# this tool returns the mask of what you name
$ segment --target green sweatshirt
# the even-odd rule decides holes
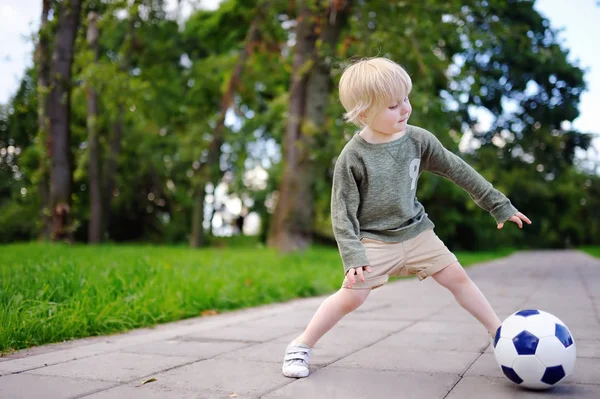
[[[468,192],[476,204],[491,213],[498,223],[506,221],[518,211],[504,195],[496,189],[470,166],[460,158],[446,149],[433,134],[419,127],[408,125],[405,135],[395,141],[378,144],[369,143],[357,134],[345,146],[336,162],[334,171],[331,207],[333,231],[338,244],[345,272],[351,268],[370,265],[360,240],[364,237],[389,242],[401,242],[415,237],[422,232],[434,226],[416,195],[418,179],[422,171],[428,171],[447,178]]]

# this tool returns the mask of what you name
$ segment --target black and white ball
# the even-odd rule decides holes
[[[576,357],[576,346],[570,331],[562,321],[550,313],[534,309],[519,311],[506,318],[497,332],[494,341],[494,351],[497,362],[505,376],[514,383],[527,388],[538,389],[547,389],[558,384],[574,372]]]

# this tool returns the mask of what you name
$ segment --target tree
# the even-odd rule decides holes
[[[38,186],[32,176],[31,171],[36,169],[38,161],[37,148],[34,143],[37,131],[37,100],[35,71],[31,67],[25,73],[18,90],[7,105],[0,105],[0,242],[4,243],[19,240],[29,240],[36,237],[40,206],[39,197],[36,193]]]
[[[93,243],[99,243],[103,237],[103,201],[102,180],[100,170],[100,160],[97,119],[98,115],[98,95],[96,90],[90,83],[87,88],[87,103],[88,113],[87,122],[88,136],[89,158],[89,175],[90,197],[90,218],[88,234],[88,242]],[[97,24],[98,14],[91,11],[88,15],[88,23],[87,40],[93,55],[93,62],[98,63],[98,38],[99,34]]]
[[[276,208],[268,240],[269,245],[284,251],[304,249],[311,243],[314,223],[314,197],[313,188],[315,136],[327,134],[323,128],[325,124],[327,104],[331,88],[330,63],[336,48],[340,32],[350,10],[350,2],[325,2],[297,1],[298,13],[295,35],[296,43],[290,87],[288,116],[283,146],[283,155],[284,169],[279,191]]]
[[[558,202],[553,191],[565,186],[558,181],[573,172],[575,150],[589,148],[591,136],[564,128],[578,116],[577,106],[584,87],[583,70],[567,61],[567,56],[549,22],[535,11],[532,2],[509,1],[504,3],[490,3],[484,7],[482,2],[475,2],[461,8],[450,22],[457,27],[457,35],[447,42],[447,55],[459,54],[461,62],[454,72],[447,91],[454,98],[464,131],[470,130],[482,148],[468,158],[487,173],[489,180],[500,186],[513,202],[533,219],[540,221],[527,228],[533,234],[529,241],[535,241],[534,237],[545,236],[546,245],[560,245],[542,221],[550,214],[557,214],[561,211],[544,209],[544,205]],[[477,108],[487,110],[491,118],[490,126],[481,126],[473,111]],[[481,230],[473,225],[465,236],[482,237]],[[486,240],[471,240],[470,246],[486,246]],[[461,245],[470,245],[466,239]],[[565,228],[564,235],[571,235]],[[574,192],[580,190],[572,186]]]
[[[65,239],[71,242],[72,238],[71,213],[72,178],[72,162],[70,150],[70,102],[71,80],[71,68],[74,56],[74,47],[76,34],[80,23],[81,0],[65,0],[55,12],[58,18],[51,68],[50,92],[47,98],[47,106],[50,130],[51,145],[50,200],[52,216],[52,238],[56,240]]]
[[[216,11],[197,10],[181,28],[166,14],[163,0],[84,2],[84,14],[93,9],[100,17],[97,61],[85,39],[85,28],[75,38],[68,148],[72,154],[71,227],[75,240],[86,241],[91,223],[95,224],[91,206],[98,177],[89,163],[97,157],[101,179],[103,239],[186,243],[207,232],[216,207],[211,189],[225,181],[231,197],[243,199],[245,209],[261,213],[262,239],[284,249],[302,248],[312,240],[331,243],[330,202],[331,175],[336,156],[357,129],[341,121],[343,112],[332,83],[338,80],[347,59],[383,55],[403,64],[413,78],[411,123],[429,129],[450,149],[457,152],[464,131],[481,147],[461,155],[535,221],[525,233],[517,229],[496,230],[490,216],[478,209],[461,189],[439,177],[425,174],[419,181],[418,196],[437,226],[436,232],[454,249],[525,245],[557,247],[597,241],[597,179],[579,166],[574,152],[589,145],[589,136],[571,130],[567,122],[576,116],[576,106],[583,86],[581,69],[569,63],[556,35],[526,1],[493,2],[479,0],[354,2],[308,0],[300,3],[269,1],[269,8],[258,18],[260,3],[249,0],[225,0]],[[35,238],[38,202],[44,189],[44,158],[49,162],[50,150],[43,135],[43,77],[43,39],[40,35],[35,69],[27,71],[15,96],[0,111],[0,240]],[[64,2],[50,1],[46,31],[48,56],[52,51]],[[97,117],[85,107],[91,88],[96,94]],[[268,170],[268,181],[252,182],[247,171],[263,173]],[[294,64],[294,58],[304,45],[303,62]],[[483,112],[492,123],[482,124],[478,118]],[[248,42],[253,22],[258,35]],[[191,219],[195,227],[190,240]],[[98,139],[97,156],[93,137]]]
[[[567,52],[561,48],[549,23],[534,10],[531,2],[445,1],[430,0],[422,2],[366,2],[355,8],[343,43],[342,54],[365,56],[381,55],[396,60],[408,70],[413,80],[411,123],[430,129],[450,150],[456,151],[463,132],[471,131],[494,156],[485,155],[485,162],[481,162],[483,149],[465,157],[489,180],[509,196],[520,209],[540,209],[524,196],[527,191],[534,195],[535,190],[523,190],[520,185],[510,186],[505,171],[530,175],[539,180],[573,167],[572,155],[576,148],[586,148],[588,140],[580,134],[563,130],[562,121],[572,121],[577,114],[576,106],[584,85],[582,70],[566,61]],[[426,175],[420,180],[418,195],[437,225],[439,234],[456,248],[481,248],[504,239],[504,244],[525,242],[522,232],[504,231],[499,235],[487,214],[474,220],[472,214],[476,211],[463,191],[439,177]],[[481,124],[475,111],[488,113],[492,121],[489,127]],[[348,137],[354,128],[338,128],[333,136]],[[529,215],[538,220],[548,218],[547,214],[539,213]],[[338,150],[344,145],[345,140],[340,140]],[[324,199],[318,204],[328,204]]]
[[[243,48],[240,53],[227,83],[219,104],[219,113],[213,133],[212,141],[209,146],[206,162],[201,165],[198,174],[200,178],[196,184],[194,207],[192,222],[192,229],[190,237],[190,245],[195,248],[204,245],[204,212],[206,184],[210,183],[214,185],[221,179],[222,175],[220,167],[221,147],[224,143],[225,119],[227,112],[233,104],[235,94],[241,82],[242,74],[248,58],[251,54],[260,37],[259,28],[269,7],[269,1],[262,1],[256,8],[256,14],[249,28],[243,43]]]
[[[38,121],[38,133],[39,143],[42,149],[39,154],[41,154],[39,174],[40,174],[39,191],[42,205],[40,215],[42,228],[41,229],[43,239],[49,239],[51,234],[51,215],[49,203],[50,196],[49,191],[49,172],[50,168],[48,156],[50,153],[49,125],[47,107],[47,99],[50,83],[50,41],[49,39],[51,32],[48,19],[51,7],[51,0],[42,0],[42,9],[38,39],[34,54],[34,60],[37,70]]]

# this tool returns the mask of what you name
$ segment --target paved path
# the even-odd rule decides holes
[[[282,377],[280,367],[285,345],[302,331],[323,298],[313,298],[162,325],[153,329],[142,329],[121,335],[80,340],[18,352],[0,360],[0,398],[89,398],[93,399],[156,398],[444,398],[452,399],[486,398],[538,398],[541,394],[513,387],[496,367],[486,331],[457,305],[450,294],[430,279],[420,282],[410,279],[394,282],[374,291],[362,307],[344,319],[316,345],[310,378],[296,380]],[[521,308],[539,308],[555,314],[569,326],[576,340],[578,356],[575,374],[548,394],[555,398],[600,399],[600,262],[580,252],[566,251],[525,252],[467,269],[502,318]]]

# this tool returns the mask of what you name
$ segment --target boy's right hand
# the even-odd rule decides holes
[[[356,281],[355,275],[359,275],[358,276],[361,282],[365,283],[365,279],[364,275],[363,270],[371,274],[372,270],[370,266],[363,266],[361,267],[353,268],[349,269],[346,275],[347,284],[345,285],[349,288],[352,288]]]

